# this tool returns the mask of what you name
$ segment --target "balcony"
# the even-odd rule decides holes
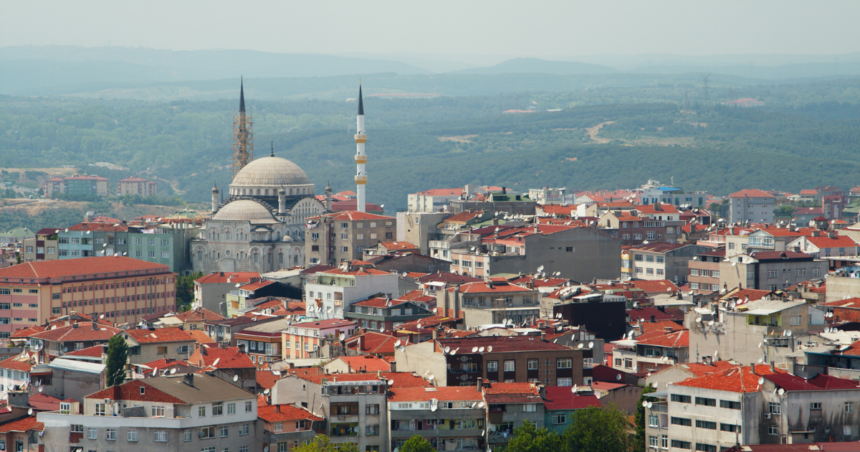
[[[355,437],[359,435],[359,426],[357,422],[347,423],[332,424],[330,430],[330,436],[335,438],[340,437]]]

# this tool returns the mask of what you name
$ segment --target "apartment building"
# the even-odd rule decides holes
[[[613,369],[634,373],[649,372],[656,372],[679,363],[685,363],[689,361],[689,331],[676,325],[668,325],[659,330],[648,332],[631,339],[623,339],[612,343],[616,346],[612,349]]]
[[[744,254],[756,251],[785,251],[789,249],[787,244],[802,236],[813,233],[813,231],[808,230],[795,230],[787,228],[769,228],[753,230],[740,229],[738,234],[729,233],[725,235],[725,247],[727,251],[727,256],[730,257],[739,254]]]
[[[490,324],[499,324],[511,322],[520,324],[530,319],[540,317],[540,296],[539,291],[511,283],[503,279],[484,282],[477,282],[467,283],[436,292],[436,306],[439,314],[464,319],[464,324],[467,328]]]
[[[175,310],[175,275],[165,266],[124,257],[112,256],[32,262],[11,267],[0,269],[0,337],[6,337],[19,328],[42,324],[50,317],[63,315],[73,311],[88,317],[92,315],[103,316],[108,322],[123,323],[137,323],[146,315]]]
[[[305,292],[306,310],[308,316],[324,319],[343,319],[351,304],[375,295],[382,294],[395,299],[399,294],[399,275],[370,268],[352,266],[345,263],[341,268],[320,271],[307,277],[304,288]]]
[[[273,321],[249,327],[235,333],[234,338],[239,349],[244,351],[258,367],[262,367],[264,363],[270,363],[283,360],[282,349],[282,332],[288,329],[292,322],[291,320],[283,319]]]
[[[157,183],[140,177],[128,177],[117,182],[117,193],[121,196],[135,196],[135,195],[143,197],[154,195],[157,193]]]
[[[813,232],[812,236],[806,236],[800,237],[791,242],[787,245],[789,249],[796,250],[811,255],[817,259],[832,257],[854,257],[858,256],[858,243],[848,235],[839,235],[835,232],[825,233]]]
[[[364,249],[377,246],[379,242],[394,241],[397,228],[396,223],[396,218],[354,211],[343,211],[309,218],[308,227],[306,234],[305,247],[306,265],[313,265],[322,264],[335,265],[341,262],[362,259]]]
[[[83,414],[67,411],[38,413],[38,420],[46,425],[41,441],[46,451],[69,450],[70,444],[83,450],[167,450],[172,443],[177,449],[207,451],[224,450],[243,452],[261,450],[263,438],[262,422],[258,421],[257,397],[220,378],[203,374],[185,374],[135,380],[94,393],[83,398]]]
[[[103,197],[109,195],[108,185],[109,179],[97,176],[76,175],[62,178],[56,176],[46,180],[42,187],[45,195],[49,197],[58,194],[63,194],[89,196],[98,196]]]
[[[756,189],[747,189],[733,193],[729,195],[729,214],[728,223],[735,223],[742,222],[773,224],[773,213],[775,205],[775,198],[770,194],[764,191]]]
[[[327,420],[327,434],[333,444],[355,443],[360,451],[384,452],[390,450],[389,421],[389,411],[387,407],[387,395],[391,389],[413,387],[422,388],[430,386],[424,379],[411,373],[397,372],[380,372],[376,373],[365,373],[330,375],[323,374],[289,375],[277,381],[271,392],[272,404],[291,404],[312,410]]]
[[[721,262],[725,259],[726,251],[724,248],[701,252],[696,255],[688,262],[689,274],[687,279],[691,290],[698,294],[705,294],[714,292],[718,292],[721,288],[720,281],[720,274]]]
[[[389,436],[391,440],[390,450],[401,448],[406,441],[416,435],[423,437],[438,451],[464,450],[485,450],[485,433],[486,410],[482,392],[477,385],[457,387],[429,387],[395,388],[389,392],[387,404],[389,423],[386,427],[390,428]]]
[[[432,189],[407,195],[408,212],[419,212],[426,213],[446,211],[450,202],[472,194],[475,187],[467,185],[465,188],[452,188]]]
[[[707,248],[692,244],[685,244],[662,242],[658,242],[640,245],[628,250],[628,254],[633,254],[633,277],[637,279],[652,280],[670,280],[682,285],[686,282],[689,271],[688,266],[692,257],[707,250]]]
[[[190,254],[189,243],[191,239],[198,236],[200,228],[189,223],[175,223],[149,226],[142,228],[129,228],[127,238],[127,255],[138,259],[166,265],[175,273],[183,273],[190,269]]]
[[[544,401],[545,411],[544,427],[560,435],[575,421],[576,411],[591,407],[603,407],[602,403],[590,388],[586,388],[578,389],[574,394],[569,387],[550,386],[541,388],[541,394]]]
[[[792,251],[758,251],[747,254],[735,255],[723,260],[720,265],[720,284],[722,288],[731,288],[738,287],[755,289],[782,290],[808,280],[822,278],[829,270],[828,262],[805,253]]]
[[[194,297],[193,308],[204,308],[217,313],[223,316],[227,317],[226,304],[226,295],[235,289],[237,284],[243,285],[258,281],[262,278],[258,272],[216,272],[200,277],[194,281]]]
[[[325,338],[338,339],[343,335],[347,338],[352,336],[358,326],[356,322],[338,319],[329,319],[293,324],[283,330],[282,337],[282,359],[295,359],[315,357],[319,357],[318,352]]]
[[[544,428],[545,412],[545,403],[536,385],[532,383],[491,383],[483,389],[485,402],[487,406],[487,417],[488,425],[487,444],[488,448],[503,448],[513,436],[513,430],[526,421],[532,422],[538,428]]]
[[[457,338],[442,338],[405,347],[404,351],[394,351],[398,369],[415,372],[423,375],[429,372],[440,386],[467,386],[476,384],[479,378],[485,382],[530,382],[538,384],[558,386],[588,385],[592,382],[593,350],[586,345],[575,349],[544,340],[539,336],[480,336]]]
[[[435,315],[428,308],[406,300],[374,297],[351,304],[345,314],[345,318],[356,322],[364,329],[392,331],[404,323],[429,317]]]
[[[121,224],[115,224],[88,222],[83,222],[61,230],[57,233],[59,259],[72,259],[81,257],[104,256],[111,256],[116,254],[123,256],[128,256],[128,226]]]
[[[161,359],[170,359],[183,360],[187,359],[194,348],[196,341],[194,336],[179,328],[161,328],[157,329],[131,329],[125,330],[121,333],[129,348],[128,359],[130,364],[142,364]]]
[[[52,228],[43,228],[36,232],[35,237],[23,240],[23,250],[22,263],[46,260],[55,260],[59,258],[58,247],[58,229]]]
[[[286,404],[272,405],[258,405],[258,417],[263,422],[264,435],[263,444],[264,450],[283,452],[287,452],[299,446],[311,442],[316,436],[326,434],[325,420],[321,417],[315,415],[307,409]]]

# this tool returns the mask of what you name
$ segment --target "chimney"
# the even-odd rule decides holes
[[[434,341],[437,340],[438,334],[436,329],[435,328],[432,332],[432,338]]]
[[[183,379],[183,383],[191,387],[194,387],[194,375],[191,373],[189,373],[185,375]]]
[[[481,391],[482,387],[482,377],[478,377],[477,380],[477,390],[480,391]]]
[[[650,322],[652,323],[656,323],[656,317],[655,315],[651,315],[650,318]]]
[[[96,322],[92,322],[92,328],[94,331],[98,331],[99,329]]]
[[[770,361],[770,363],[771,371],[775,373],[776,371],[775,365],[775,361]]]
[[[541,335],[541,340],[545,342],[546,342],[546,332],[543,332],[542,330]]]
[[[655,211],[662,211],[661,203],[657,202],[659,203],[654,203],[653,206]]]
[[[754,375],[756,375],[756,371],[755,368],[756,363],[752,362],[750,365],[750,373]]]

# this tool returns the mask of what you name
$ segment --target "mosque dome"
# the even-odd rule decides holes
[[[247,199],[240,199],[228,203],[220,208],[213,217],[213,220],[228,220],[249,221],[253,223],[269,222],[273,223],[277,222],[268,208],[256,201]]]
[[[252,161],[239,171],[231,183],[231,186],[276,188],[287,186],[299,186],[310,185],[311,181],[303,170],[297,165],[289,160],[279,157],[263,157]]]

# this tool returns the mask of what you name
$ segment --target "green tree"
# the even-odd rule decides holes
[[[562,438],[567,450],[571,452],[629,452],[632,447],[632,437],[628,420],[625,414],[613,404],[608,407],[601,408],[597,407],[591,407],[576,411],[572,423],[563,433]]]
[[[203,276],[202,272],[198,272],[185,276],[178,276],[176,283],[176,292],[177,306],[181,312],[187,311],[190,307],[193,300],[194,279],[195,280]]]
[[[646,435],[645,433],[646,425],[645,407],[643,406],[643,402],[651,401],[652,398],[646,395],[650,393],[655,392],[655,388],[646,385],[643,390],[637,405],[637,410],[635,416],[635,424],[636,428],[633,446],[633,452],[645,452],[646,448]]]
[[[524,421],[522,425],[514,429],[512,438],[505,448],[505,452],[543,452],[548,451],[563,452],[565,444],[560,435],[545,428],[537,428],[535,424],[529,421]]]
[[[405,442],[398,452],[438,452],[426,439],[419,435],[415,435]]]
[[[786,204],[780,206],[775,209],[774,213],[776,217],[791,217],[795,211],[795,207],[790,205]]]
[[[356,443],[343,443],[339,444],[331,443],[329,438],[325,435],[318,435],[310,442],[292,449],[293,452],[358,452],[358,447]]]
[[[113,386],[123,383],[125,378],[125,368],[128,358],[128,347],[125,341],[121,335],[116,335],[109,340],[108,345],[106,374],[107,376],[107,386]]]

